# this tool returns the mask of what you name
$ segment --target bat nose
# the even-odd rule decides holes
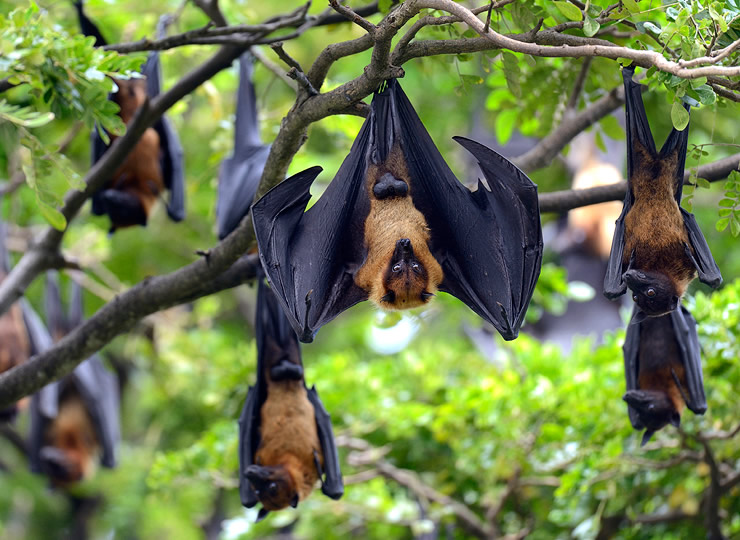
[[[412,246],[410,239],[406,238],[402,238],[397,241],[394,257],[395,261],[407,261],[412,258],[414,254]]]
[[[645,274],[637,270],[631,269],[624,272],[623,278],[628,285],[628,286],[632,287],[643,282],[646,278]]]

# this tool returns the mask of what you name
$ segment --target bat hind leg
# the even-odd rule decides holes
[[[304,375],[303,368],[302,366],[289,361],[289,360],[284,359],[270,368],[270,376],[273,381],[277,381],[290,380],[295,381],[302,380]]]

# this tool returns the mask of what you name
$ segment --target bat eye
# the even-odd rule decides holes
[[[277,495],[278,493],[278,487],[276,483],[275,482],[271,482],[268,487],[268,494],[273,497]]]
[[[633,294],[632,297],[633,301],[636,302],[637,302],[638,298],[637,294]]]
[[[401,271],[401,265],[400,263],[396,263],[392,268],[392,271],[397,273]]]
[[[412,269],[415,270],[419,270],[420,266],[418,263],[415,262],[411,264]]]
[[[649,288],[646,293],[648,297],[652,298],[653,297],[656,295],[656,292],[654,288]]]

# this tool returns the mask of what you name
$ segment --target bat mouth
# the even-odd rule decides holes
[[[63,451],[55,447],[45,446],[40,451],[40,457],[42,464],[42,468],[48,476],[57,480],[65,482],[73,482],[81,480],[82,476],[81,471],[76,471],[74,467],[68,461]]]

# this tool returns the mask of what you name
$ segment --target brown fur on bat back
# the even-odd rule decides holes
[[[386,161],[380,165],[369,165],[367,173],[367,186],[370,203],[370,210],[364,226],[364,236],[368,254],[365,262],[355,275],[355,283],[368,292],[369,299],[381,308],[390,310],[414,308],[426,303],[436,292],[443,279],[443,270],[429,249],[430,232],[425,218],[414,205],[408,170],[401,149],[396,145],[390,152]],[[420,273],[410,272],[408,276],[395,277],[393,270],[394,264],[393,256],[400,239],[408,239],[421,269]],[[407,184],[408,192],[403,196],[390,196],[379,200],[374,194],[373,187],[387,173]]]
[[[678,161],[678,150],[666,158],[656,160],[636,139],[633,144],[639,158],[629,186],[634,196],[633,206],[625,217],[625,249],[623,255],[623,267],[626,269],[634,252],[633,268],[645,271],[657,271],[667,276],[674,285],[677,296],[682,297],[689,284],[696,276],[695,266],[685,252],[685,247],[689,242],[688,236],[678,204],[674,198],[675,184],[675,173]]]

